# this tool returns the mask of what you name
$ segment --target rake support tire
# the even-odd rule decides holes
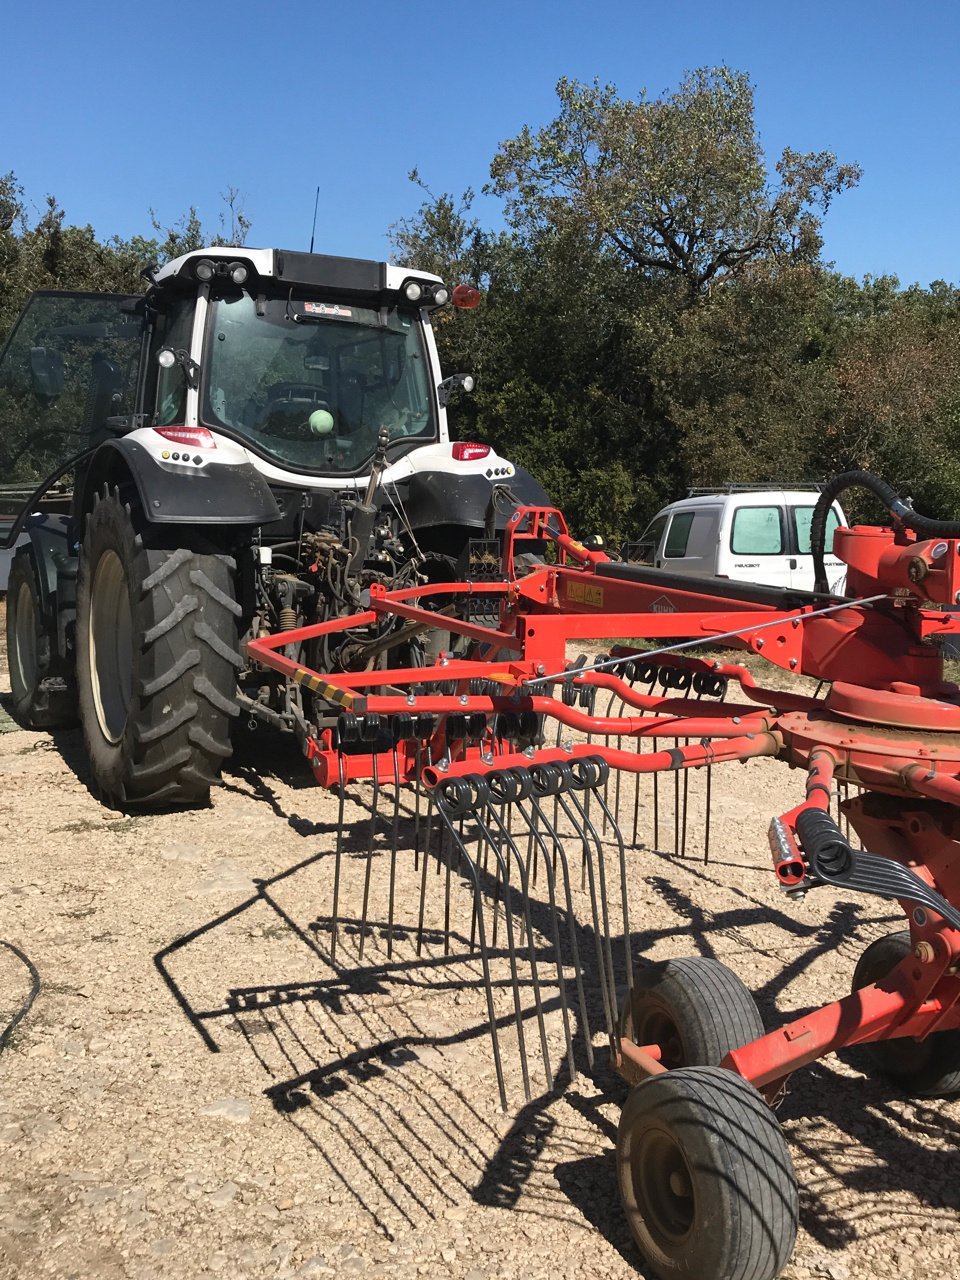
[[[751,1042],[764,1034],[764,1028],[753,996],[735,973],[718,961],[700,957],[690,957],[642,966],[635,971],[633,992],[624,1002],[621,1017],[621,1034],[640,1046],[656,1044],[660,1046],[662,1064],[669,1068],[719,1065],[729,1051]]]
[[[908,1036],[863,1044],[856,1049],[872,1067],[895,1080],[907,1094],[921,1098],[943,1097],[960,1093],[960,1030],[950,1030],[932,1034],[921,1041]],[[856,966],[852,984],[854,991],[877,982],[893,970],[913,949],[910,933],[904,930],[877,939],[866,948]]]
[[[77,712],[76,690],[71,681],[69,669],[57,652],[55,636],[45,622],[33,564],[29,554],[21,552],[14,556],[10,569],[7,592],[6,640],[14,715],[21,724],[34,729],[59,727],[75,723]]]
[[[234,561],[227,556],[194,552],[191,548],[159,549],[149,547],[117,491],[103,493],[88,516],[80,559],[77,602],[77,660],[80,714],[94,784],[106,801],[120,807],[157,807],[204,804],[219,778],[223,760],[230,755],[229,725],[240,709],[235,698],[239,665],[237,620],[241,610],[235,598]]]
[[[692,1067],[653,1076],[631,1090],[622,1113],[617,1135],[616,1164],[621,1200],[632,1235],[655,1273],[665,1280],[773,1280],[790,1259],[796,1235],[799,1208],[797,1184],[789,1151],[776,1118],[750,1083],[724,1068]]]

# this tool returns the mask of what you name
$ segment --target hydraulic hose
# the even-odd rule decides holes
[[[852,488],[862,488],[874,494],[883,504],[898,526],[911,529],[920,535],[932,537],[960,537],[960,521],[937,520],[918,514],[908,503],[901,499],[893,488],[879,477],[868,471],[852,470],[838,474],[822,490],[811,519],[811,548],[816,576],[813,590],[825,593],[829,591],[824,560],[826,524],[831,505],[841,493]]]

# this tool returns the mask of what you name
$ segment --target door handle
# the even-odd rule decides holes
[[[789,566],[791,570],[797,569],[797,562],[795,558],[790,558],[789,562]]]

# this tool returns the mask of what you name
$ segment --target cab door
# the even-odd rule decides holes
[[[138,300],[128,296],[48,291],[35,293],[24,308],[0,357],[0,545],[13,539],[33,494],[64,473],[74,461],[108,437],[113,429],[109,421],[133,412],[142,342],[143,319],[132,311]]]

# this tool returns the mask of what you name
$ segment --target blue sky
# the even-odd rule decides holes
[[[675,0],[669,5],[624,0],[438,3],[427,0],[272,0],[195,0],[146,5],[135,0],[50,0],[45,4],[18,4],[5,16],[0,171],[14,170],[38,211],[48,191],[57,195],[71,222],[91,223],[100,235],[150,233],[149,208],[168,224],[192,205],[215,227],[223,191],[238,187],[253,223],[250,244],[307,248],[316,186],[321,186],[317,249],[356,256],[384,257],[388,224],[413,212],[420,201],[406,175],[415,165],[435,191],[481,187],[498,144],[526,123],[536,128],[556,114],[555,84],[560,75],[613,82],[625,96],[674,89],[686,69],[724,63],[748,73],[755,87],[758,128],[771,166],[785,144],[799,150],[829,149],[865,168],[860,188],[838,199],[825,224],[826,256],[851,275],[896,273],[904,283],[959,279],[956,224],[960,192],[960,5],[933,0],[915,7],[881,0],[809,0],[803,5]],[[499,202],[478,203],[487,224],[498,222]]]

